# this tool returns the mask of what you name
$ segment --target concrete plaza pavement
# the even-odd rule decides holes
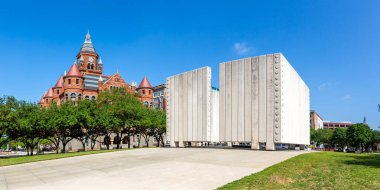
[[[147,149],[138,149],[67,158],[16,165],[10,166],[0,167],[0,189],[36,189],[40,190],[47,189],[79,189],[83,190],[88,189],[177,189],[214,189],[228,183],[241,178],[250,174],[258,172],[272,165],[292,157],[307,152],[305,151],[259,151],[236,149],[187,148],[151,148]]]

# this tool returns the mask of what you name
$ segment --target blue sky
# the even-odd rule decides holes
[[[316,110],[324,119],[332,121],[343,121],[362,122],[365,115],[372,128],[380,127],[380,114],[377,110],[377,105],[380,101],[379,75],[380,65],[380,1],[355,1],[343,0],[297,1],[291,0],[265,1],[126,1],[76,1],[4,1],[0,3],[0,95],[13,95],[20,99],[37,101],[48,88],[55,84],[60,74],[69,69],[84,40],[84,36],[89,28],[96,49],[102,58],[105,74],[112,74],[118,70],[127,82],[135,81],[140,82],[143,76],[147,75],[152,84],[164,83],[167,76],[208,65],[212,67],[213,77],[213,85],[218,86],[218,66],[220,62],[251,56],[278,52],[282,52],[308,85],[311,93],[311,108]]]

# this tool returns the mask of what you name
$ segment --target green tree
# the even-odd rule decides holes
[[[153,131],[153,135],[157,142],[157,148],[161,142],[163,147],[164,145],[164,135],[166,132],[166,113],[160,110],[154,110]]]
[[[131,135],[135,134],[138,129],[137,125],[139,120],[142,104],[135,96],[128,93],[121,89],[117,89],[110,91],[105,91],[100,94],[97,100],[97,106],[99,110],[98,114],[101,112],[106,115],[107,115],[113,119],[110,121],[102,116],[98,122],[107,127],[102,127],[106,129],[107,133],[115,133],[116,135],[114,142],[117,146],[116,148],[120,148],[120,143],[123,138],[123,134],[126,134],[128,139],[128,147],[130,147],[130,139]],[[101,110],[106,108],[106,114],[105,110]]]
[[[345,146],[347,146],[347,137],[346,132],[347,130],[343,128],[337,128],[333,133],[331,140],[332,145],[335,146],[333,145],[337,146],[339,151],[344,151]]]
[[[330,144],[331,146],[331,140],[333,133],[334,132],[330,129],[318,129],[320,130],[316,130],[313,138],[314,138],[314,142],[318,145],[323,144]]]
[[[14,125],[16,121],[16,115],[14,114],[18,105],[18,103],[17,99],[12,96],[8,96],[6,97],[0,97],[0,147],[1,147],[9,142],[9,136],[7,133],[8,129],[12,128]]]
[[[76,115],[77,123],[76,127],[74,127],[75,130],[73,134],[74,138],[75,138],[82,143],[82,148],[84,152],[85,150],[85,146],[86,142],[90,137],[91,144],[91,148],[93,149],[93,145],[92,144],[96,144],[92,142],[96,135],[97,134],[93,134],[99,131],[96,130],[95,114],[96,104],[92,101],[85,100],[83,101],[79,101],[77,106],[75,107],[76,111]]]
[[[376,144],[374,143],[380,143],[380,131],[376,130],[371,131],[373,132],[372,138],[372,142],[371,143],[373,147],[375,147],[377,146],[373,146]]]
[[[372,130],[370,128],[367,124],[359,123],[348,127],[347,132],[347,139],[350,143],[351,146],[355,147],[356,150],[361,150],[362,153],[370,144],[372,140],[373,136]]]
[[[27,151],[27,155],[33,156],[34,149],[38,145],[39,141],[45,137],[46,128],[42,120],[42,111],[37,104],[32,103],[28,103],[21,101],[15,113],[17,118],[14,126],[11,127],[8,131],[9,136],[11,139],[23,142],[25,146]]]
[[[62,149],[61,152],[64,153],[66,152],[66,146],[70,141],[76,137],[78,131],[78,127],[80,127],[79,120],[78,122],[77,115],[77,110],[75,106],[70,103],[72,102],[67,102],[59,106],[51,106],[56,108],[51,110],[53,111],[52,118],[51,127],[53,127],[54,133],[54,134],[59,140],[62,145]]]

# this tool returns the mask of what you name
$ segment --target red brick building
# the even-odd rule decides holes
[[[39,105],[46,107],[54,100],[59,105],[66,101],[70,101],[74,104],[83,99],[90,100],[95,100],[101,91],[108,90],[122,88],[132,94],[137,94],[140,100],[147,106],[152,107],[153,97],[153,90],[147,77],[145,76],[137,89],[135,83],[129,84],[123,79],[121,75],[117,72],[111,76],[103,75],[103,63],[100,57],[97,53],[92,43],[90,34],[86,33],[85,41],[76,57],[77,61],[73,63],[68,72],[59,77],[54,87],[50,87],[46,93],[42,97],[39,102]]]

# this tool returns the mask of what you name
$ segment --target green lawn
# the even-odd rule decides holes
[[[376,189],[380,189],[380,154],[358,154],[329,152],[318,152],[300,155],[268,168],[261,172],[247,176],[239,180],[230,183],[218,189],[293,189]]]
[[[48,160],[64,158],[79,156],[94,154],[110,152],[126,150],[129,150],[127,149],[114,149],[112,150],[98,150],[92,151],[78,152],[54,154],[37,155],[31,156],[25,156],[9,158],[0,158],[0,167],[3,166],[13,165],[18,164],[41,161]]]

